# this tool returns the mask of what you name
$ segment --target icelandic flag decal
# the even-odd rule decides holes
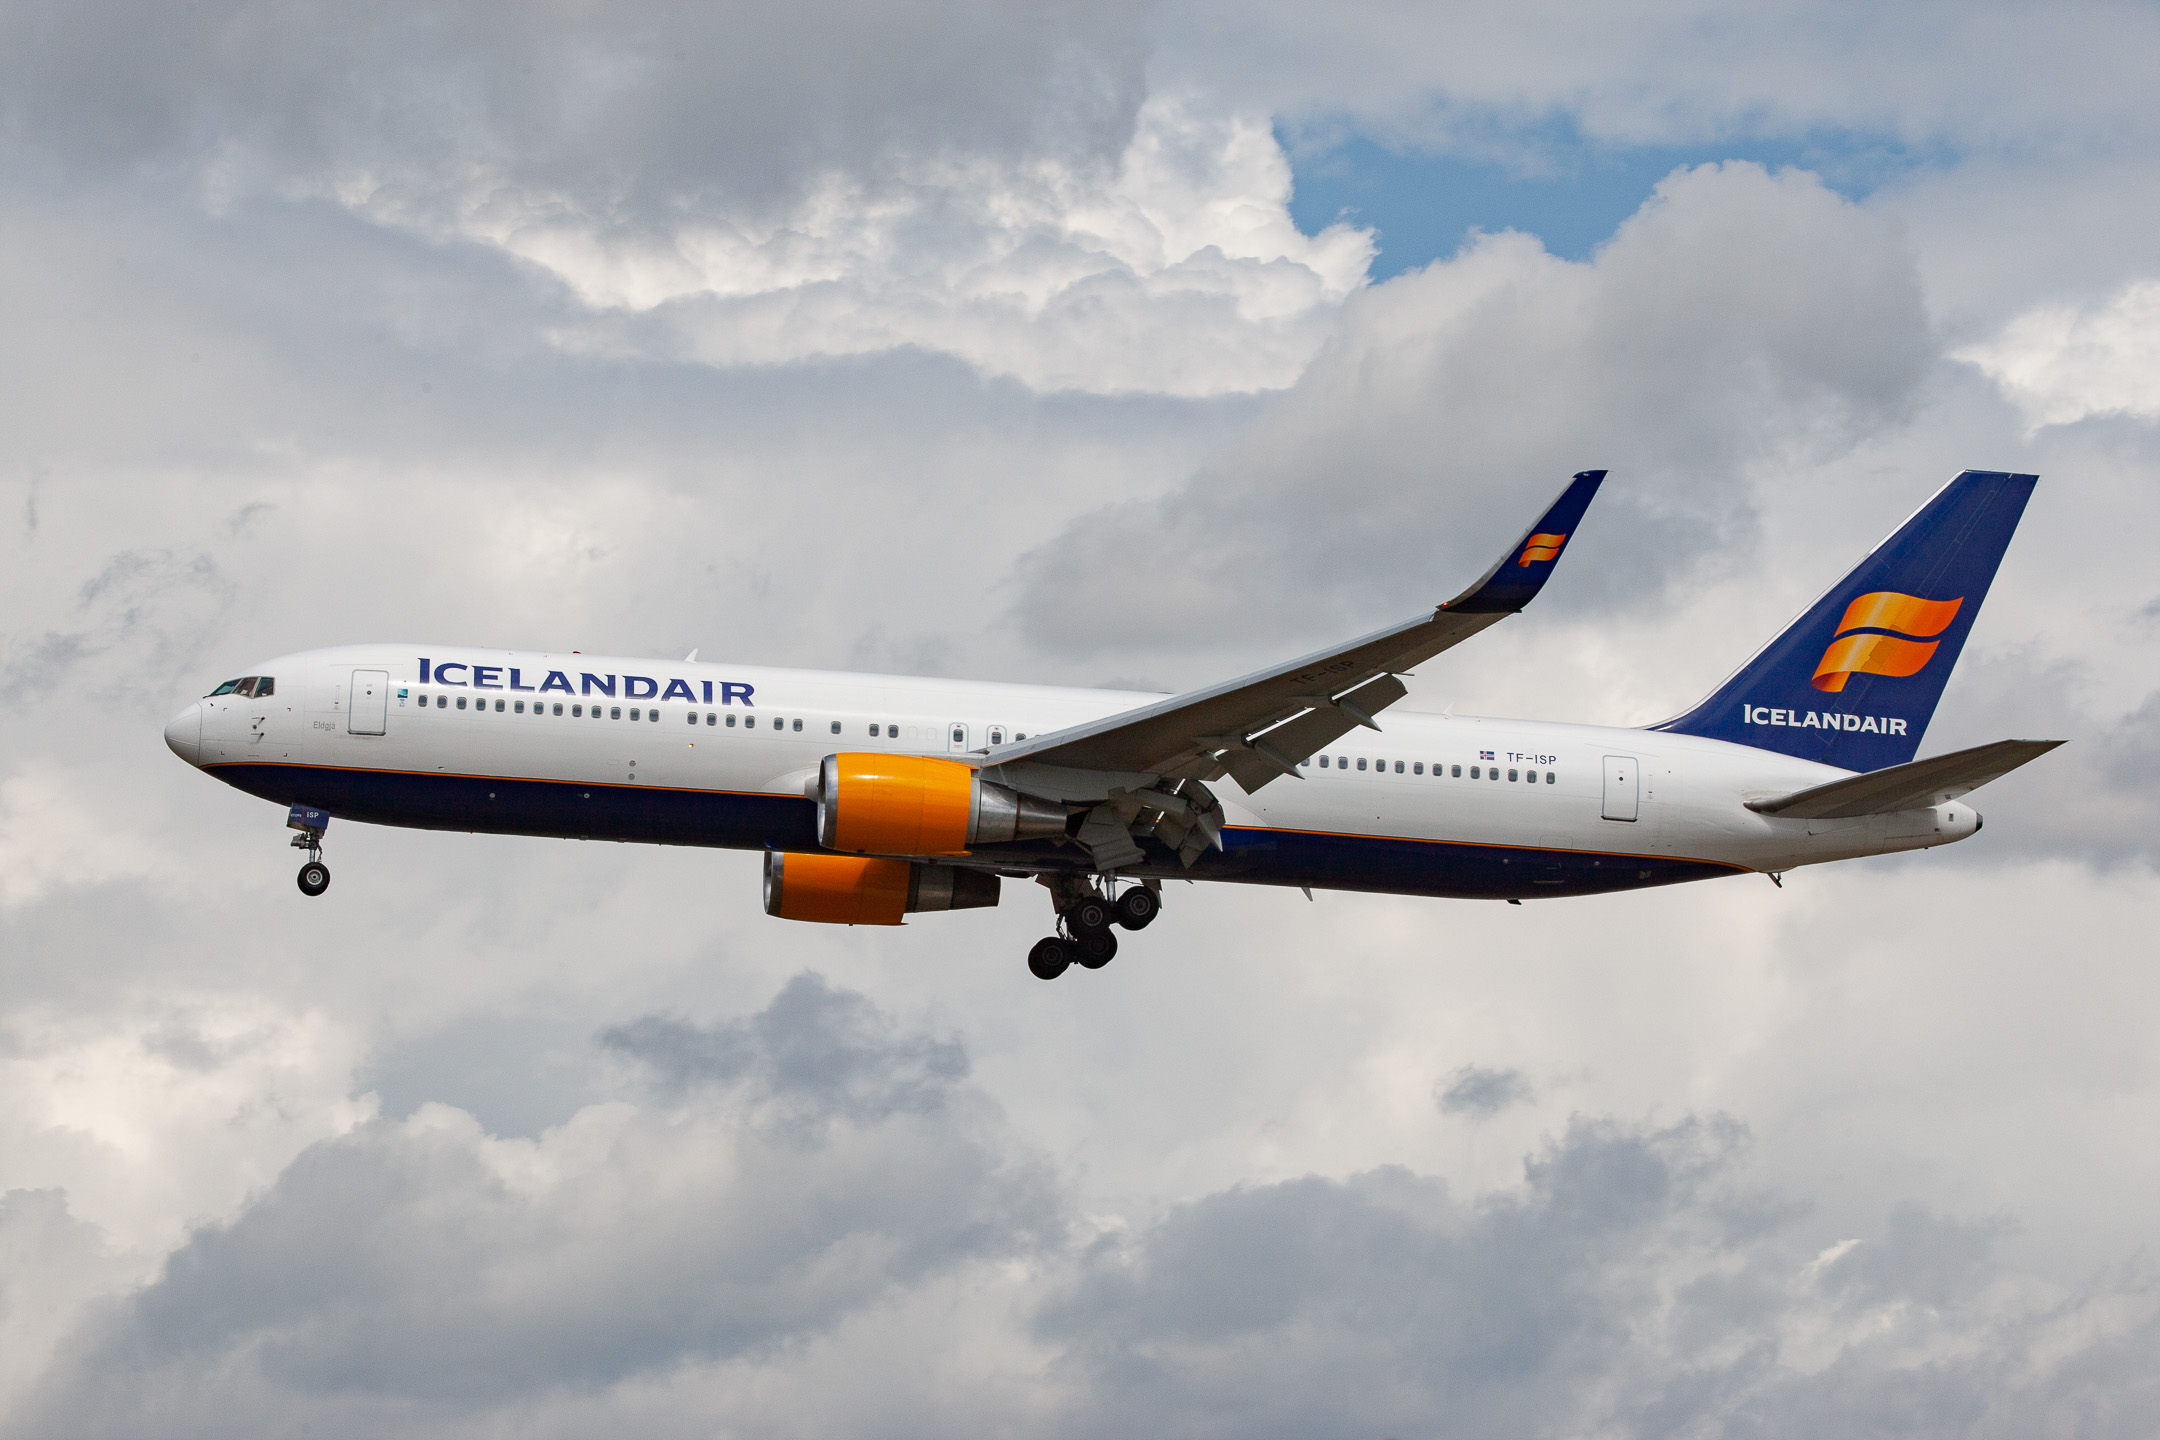
[[[1481,750],[1479,753],[1479,759],[1486,761],[1490,761],[1494,759],[1496,754],[1491,750]]]

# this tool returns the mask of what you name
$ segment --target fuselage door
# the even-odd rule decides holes
[[[348,731],[352,734],[381,735],[385,733],[389,684],[388,672],[379,670],[355,670],[352,674],[351,703],[348,709]]]
[[[969,728],[964,722],[951,722],[947,728],[949,753],[965,753],[968,749]]]
[[[1632,822],[1638,819],[1639,793],[1639,768],[1635,757],[1609,755],[1604,757],[1603,819]]]

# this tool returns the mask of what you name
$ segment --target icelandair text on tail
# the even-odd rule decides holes
[[[1767,725],[1901,735],[1907,734],[1907,721],[1903,718],[1864,716],[1847,713],[1800,711],[1742,703],[1744,724]]]

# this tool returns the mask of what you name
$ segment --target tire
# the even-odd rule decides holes
[[[1072,961],[1072,945],[1058,937],[1047,937],[1035,944],[1028,957],[1028,969],[1040,980],[1054,980],[1064,973]]]
[[[1090,970],[1097,970],[1108,964],[1118,950],[1118,941],[1114,932],[1109,929],[1082,931],[1076,945],[1079,954],[1075,957],[1077,963]]]
[[[310,897],[321,896],[327,889],[330,882],[330,873],[327,866],[318,861],[310,861],[303,865],[298,872],[297,883],[302,893]]]
[[[1122,892],[1115,904],[1115,922],[1131,932],[1143,929],[1160,914],[1161,902],[1158,893],[1141,886],[1134,886]]]
[[[1066,913],[1067,922],[1076,932],[1097,931],[1103,930],[1112,923],[1113,915],[1111,907],[1100,899],[1089,897],[1075,902]]]

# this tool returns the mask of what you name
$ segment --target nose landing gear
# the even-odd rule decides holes
[[[291,808],[288,820],[288,827],[299,832],[292,837],[291,847],[306,850],[309,858],[300,868],[297,878],[297,886],[303,894],[312,898],[324,894],[330,883],[330,870],[321,860],[322,838],[330,819],[328,813],[322,809],[295,803]]]
[[[1060,932],[1035,943],[1027,961],[1032,974],[1047,981],[1059,977],[1073,964],[1095,971],[1108,964],[1120,948],[1115,928],[1137,931],[1153,921],[1160,910],[1159,882],[1150,880],[1131,883],[1119,891],[1114,880],[1061,875],[1037,877],[1050,890]]]

